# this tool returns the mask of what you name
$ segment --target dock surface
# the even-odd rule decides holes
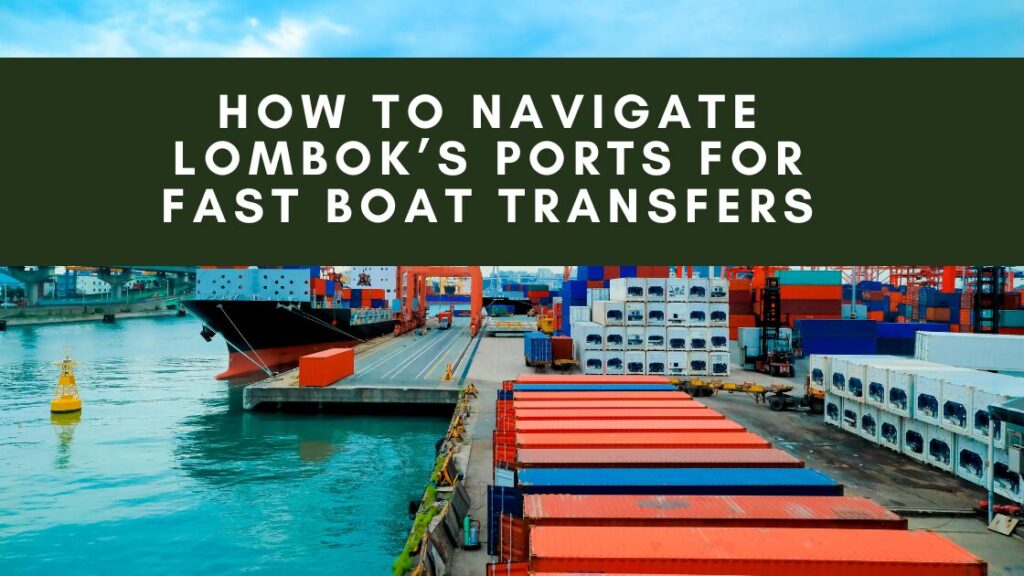
[[[456,318],[451,328],[446,330],[431,329],[421,335],[410,333],[396,337],[389,336],[357,346],[355,358],[355,374],[328,387],[298,387],[298,369],[289,371],[247,386],[243,392],[243,407],[249,410],[261,405],[280,405],[370,404],[456,404],[459,394],[461,369],[471,361],[473,352],[468,319]],[[448,381],[442,380],[450,362],[456,377]]]

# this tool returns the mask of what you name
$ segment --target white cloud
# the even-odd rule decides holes
[[[317,41],[325,39],[333,39],[351,34],[349,27],[324,19],[317,19],[309,21],[302,21],[295,19],[282,18],[275,29],[259,35],[248,35],[238,45],[227,49],[223,55],[234,57],[288,57],[309,55]]]

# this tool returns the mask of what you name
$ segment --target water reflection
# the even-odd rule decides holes
[[[54,462],[55,468],[63,470],[69,468],[71,464],[71,446],[73,439],[75,429],[81,421],[81,412],[74,412],[72,413],[51,413],[50,420],[58,439],[57,452]]]

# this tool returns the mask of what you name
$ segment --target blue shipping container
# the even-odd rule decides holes
[[[817,471],[807,469],[785,468],[528,468],[518,471],[518,489],[523,493],[610,494],[798,495],[842,496],[843,486]]]
[[[497,548],[500,541],[498,530],[500,525],[499,514],[504,514],[522,518],[523,514],[523,498],[521,493],[514,488],[487,485],[487,494],[488,534],[488,554],[495,557],[498,553]]]
[[[804,319],[796,321],[794,327],[804,341],[816,339],[845,339],[860,340],[873,339],[877,337],[877,322],[873,320],[827,319]]]
[[[845,354],[868,355],[877,354],[877,339],[873,338],[869,339],[808,339],[804,338],[802,341],[802,349],[805,356],[809,354]]]
[[[620,266],[620,278],[635,278],[637,274],[637,265],[631,265],[629,266]]]
[[[877,334],[879,338],[902,339],[915,339],[917,331],[940,332],[948,332],[950,327],[946,324],[918,322],[916,323],[878,323],[877,328]]]
[[[550,363],[552,358],[550,337],[546,334],[538,332],[524,333],[524,353],[527,363],[531,364],[546,363]]]

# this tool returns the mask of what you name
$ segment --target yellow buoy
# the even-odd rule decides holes
[[[65,359],[61,362],[54,364],[60,367],[60,371],[51,405],[51,413],[71,413],[81,411],[82,404],[78,392],[74,372],[74,366],[78,364],[71,360],[70,356],[66,355]]]

